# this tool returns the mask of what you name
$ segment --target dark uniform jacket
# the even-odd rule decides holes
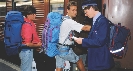
[[[110,28],[109,25],[108,20],[102,15],[100,15],[96,20],[96,21],[92,27],[90,32],[88,36],[88,38],[84,38],[82,41],[82,46],[88,48],[88,69],[91,70],[100,70],[107,69],[111,68],[114,64],[114,61],[112,56],[110,52],[107,44],[109,43],[109,34],[110,36],[109,29]]]

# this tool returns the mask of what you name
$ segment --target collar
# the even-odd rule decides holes
[[[25,18],[24,17],[24,21],[32,23],[34,22],[30,20],[31,19]]]
[[[101,15],[101,12],[99,12],[95,15],[97,16],[94,16],[93,21],[94,22],[95,22],[97,18]]]
[[[66,15],[67,16],[72,19],[70,16]]]

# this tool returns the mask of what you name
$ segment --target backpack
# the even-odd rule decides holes
[[[57,45],[57,44],[59,40],[60,24],[61,26],[62,20],[62,15],[60,13],[56,12],[50,12],[47,16],[47,18],[45,22],[44,28],[42,32],[42,46],[44,51],[49,57],[53,57],[57,55],[58,53],[59,55],[59,51]]]
[[[114,24],[110,22],[110,38],[109,49],[110,51],[115,57],[120,58],[121,58],[126,55],[126,54],[128,47],[127,43],[129,38],[130,38],[131,41],[131,34],[130,29],[124,26],[121,26],[121,23],[115,24]]]
[[[4,31],[4,40],[5,48],[7,55],[10,55],[8,56],[13,55],[17,55],[19,52],[19,47],[20,47],[22,42],[21,33],[21,29],[22,25],[24,22],[24,18],[21,12],[17,11],[9,11],[6,16],[5,18]]]
[[[130,29],[124,26],[121,26],[121,23],[115,24],[110,21],[107,19],[109,21],[110,27],[110,37],[109,35],[110,39],[109,44],[107,44],[109,47],[110,53],[113,54],[114,57],[121,58],[126,55],[126,53],[128,48],[127,44],[129,36],[131,40],[131,34]],[[102,18],[104,18],[106,17],[102,17],[98,19],[98,23]]]
[[[42,32],[42,44],[43,50],[41,51],[45,51],[43,52],[49,56],[49,57],[53,57],[57,55],[66,55],[67,54],[69,49],[67,47],[65,48],[66,47],[62,48],[57,48],[62,46],[64,45],[59,45],[59,39],[60,27],[62,23],[62,21],[66,20],[67,19],[69,18],[66,16],[62,16],[60,13],[56,12],[50,12],[47,16],[47,18],[45,22],[44,28]],[[69,39],[69,36],[68,36],[63,43],[64,44],[68,37]],[[61,52],[61,51],[67,51],[62,53]],[[69,35],[71,33],[70,31]]]

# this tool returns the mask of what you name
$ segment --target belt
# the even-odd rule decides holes
[[[31,50],[31,48],[27,46],[23,46],[19,49],[22,50],[24,49],[25,50]]]
[[[70,46],[72,45],[65,44],[57,43],[60,45],[66,46]]]
[[[21,51],[25,51],[30,50],[31,52],[31,49],[21,49]]]

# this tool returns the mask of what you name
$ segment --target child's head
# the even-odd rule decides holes
[[[73,1],[70,1],[67,5],[67,15],[68,15],[72,18],[76,17],[77,13],[77,2]]]
[[[36,16],[36,9],[31,5],[26,5],[28,6],[24,6],[24,10],[23,13],[25,17],[31,19],[29,20],[34,20]]]

